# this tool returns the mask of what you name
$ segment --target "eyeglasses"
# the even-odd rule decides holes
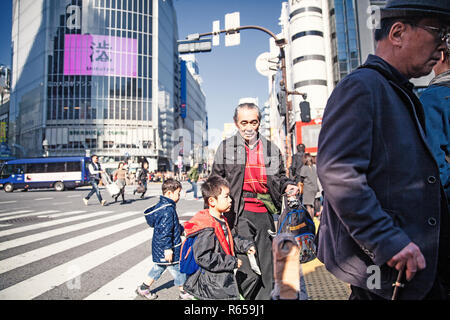
[[[442,27],[440,28],[429,26],[416,25],[416,26],[425,30],[430,31],[430,33],[433,33],[438,35],[438,39],[442,42],[446,42],[447,45],[449,45],[450,35],[450,29],[447,27]]]

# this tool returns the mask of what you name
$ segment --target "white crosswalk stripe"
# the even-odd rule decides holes
[[[152,261],[152,256],[150,256],[127,271],[123,273],[112,281],[108,283],[84,299],[87,300],[131,300],[136,297],[135,288],[141,283],[143,278],[148,272],[151,268],[153,263]]]
[[[40,229],[46,227],[56,226],[62,224],[69,222],[73,222],[79,220],[85,219],[87,217],[81,216],[83,217],[75,216],[77,217],[72,217],[63,219],[59,219],[54,221],[46,222],[42,222],[31,225],[0,231],[0,237],[10,235],[17,233],[33,230]],[[114,211],[100,211],[93,213],[89,214],[89,218],[112,213]]]
[[[34,211],[31,210],[23,210],[15,211],[5,210],[0,213],[0,217],[13,215],[18,214],[29,213]]]
[[[143,280],[153,264],[150,252],[143,252],[142,248],[150,249],[150,241],[153,235],[153,229],[147,226],[143,211],[122,211],[115,210],[94,211],[80,210],[67,212],[60,210],[41,211],[37,210],[14,210],[0,214],[0,222],[28,216],[33,217],[55,219],[51,221],[34,221],[30,224],[22,225],[18,223],[0,225],[9,229],[0,229],[0,300],[27,300],[45,298],[49,295],[55,299],[63,299],[56,292],[64,291],[67,296],[78,296],[72,287],[80,286],[84,291],[80,299],[91,300],[131,300],[136,299],[135,289]],[[100,272],[104,270],[114,270],[111,277],[96,280],[96,285],[91,287],[82,276]],[[134,258],[119,269],[115,264],[116,259],[126,259],[130,253]],[[194,215],[196,212],[186,212],[179,215],[184,221]]]
[[[0,221],[5,221],[20,218],[26,217],[35,216],[46,214],[55,213],[59,211],[53,210],[48,210],[46,211],[37,212],[33,213],[30,213],[30,211],[23,211],[15,212],[15,214],[10,216],[7,216],[0,218]]]
[[[138,233],[96,250],[49,270],[32,277],[0,291],[0,300],[27,300],[32,299],[50,290],[55,287],[70,281],[75,278],[79,277],[83,273],[142,243],[150,240],[153,233],[151,229],[146,229]]]
[[[0,251],[27,244],[45,239],[70,232],[90,227],[107,222],[118,220],[131,215],[137,214],[139,212],[133,211],[123,213],[105,217],[106,218],[98,219],[89,222],[83,223],[49,231],[22,237],[18,239],[14,239],[0,243]],[[87,217],[91,217],[94,215],[90,215]]]
[[[60,242],[27,252],[23,254],[6,259],[0,261],[0,274],[8,271],[33,262],[37,260],[42,259],[55,254],[100,238],[138,225],[144,223],[142,217],[125,222],[114,226],[102,229],[65,240]],[[122,214],[118,219],[123,218]],[[114,221],[111,218],[110,221]]]

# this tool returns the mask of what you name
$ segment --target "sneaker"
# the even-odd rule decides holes
[[[153,300],[157,298],[158,296],[154,293],[152,293],[149,289],[143,290],[142,290],[140,286],[136,289],[136,294],[149,300]]]
[[[102,206],[105,206],[106,204],[106,200],[102,200],[101,203]]]
[[[184,300],[193,300],[194,297],[185,291],[184,290],[179,292],[179,299]]]
[[[84,198],[83,197],[83,201],[86,206],[88,205],[88,199]]]

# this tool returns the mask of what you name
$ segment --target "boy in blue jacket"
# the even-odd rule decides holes
[[[180,272],[179,261],[181,245],[181,235],[183,232],[183,228],[180,224],[176,210],[176,204],[180,198],[180,193],[182,188],[181,183],[173,179],[168,179],[163,183],[162,188],[163,196],[160,197],[160,201],[154,206],[149,208],[144,212],[146,220],[150,227],[154,228],[152,243],[152,252],[154,265],[148,274],[146,279],[136,290],[137,294],[150,300],[158,298],[156,294],[150,291],[150,287],[154,282],[158,280],[165,270],[168,269],[174,279],[175,285],[179,287],[180,292],[179,299],[189,299],[190,295],[183,290],[183,285],[186,279],[186,275]]]

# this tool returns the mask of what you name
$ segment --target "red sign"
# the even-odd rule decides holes
[[[305,152],[310,153],[317,153],[318,149],[318,140],[322,122],[322,118],[317,118],[319,119],[314,119],[307,123],[301,122],[296,122],[296,131],[297,145],[303,143],[305,146]]]

